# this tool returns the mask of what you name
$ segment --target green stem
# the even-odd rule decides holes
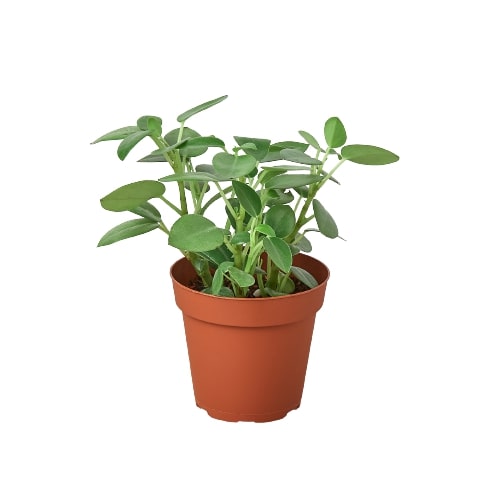
[[[201,204],[206,193],[206,191],[208,187],[208,182],[205,182],[199,194],[195,204],[195,212],[193,213],[197,214],[200,213],[201,209]]]
[[[161,230],[165,232],[168,236],[170,233],[170,232],[166,226],[163,222],[164,221],[159,221],[158,223]]]
[[[206,204],[202,207],[200,211],[200,215],[203,215],[207,208],[214,203],[214,202],[223,197],[224,196],[220,193],[224,193],[224,195],[228,193],[232,190],[232,187],[230,186],[218,193],[208,200]],[[220,186],[218,186],[219,191],[220,190]]]
[[[231,191],[232,187],[227,188],[223,190],[218,182],[214,182],[216,186],[219,191],[220,196],[224,201],[229,211],[236,221],[238,218],[238,216],[234,210],[234,209],[230,203],[226,196],[226,193]]]
[[[183,215],[182,211],[175,205],[163,196],[158,197],[164,202],[173,210],[179,215]]]

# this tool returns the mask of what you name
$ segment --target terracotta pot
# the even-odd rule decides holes
[[[227,421],[246,421],[265,422],[284,418],[289,411],[300,406],[316,312],[320,309],[323,303],[329,272],[327,267],[318,260],[303,254],[294,256],[294,264],[308,270],[320,284],[313,289],[290,295],[268,298],[229,298],[213,296],[192,290],[186,286],[196,275],[189,261],[182,259],[176,262],[171,269],[175,299],[178,307],[182,310],[196,404],[214,418]]]

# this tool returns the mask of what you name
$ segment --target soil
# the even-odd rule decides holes
[[[296,276],[291,275],[290,277],[293,281],[295,285],[295,290],[292,294],[303,292],[309,290],[309,288],[295,277]],[[202,281],[198,276],[187,285],[190,289],[201,292],[205,287]],[[248,288],[248,292],[246,298],[263,298],[261,297],[256,297],[252,294],[259,288],[256,282],[255,284]],[[227,281],[223,284],[229,288],[230,288],[230,283]]]

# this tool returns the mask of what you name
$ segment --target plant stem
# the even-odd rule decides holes
[[[159,224],[159,228],[163,231],[168,235],[170,234],[170,232],[166,226],[163,222],[164,221],[159,221],[158,224]]]
[[[179,215],[183,215],[180,209],[163,196],[158,197],[164,202]]]
[[[232,206],[226,196],[226,193],[231,191],[232,187],[226,188],[228,189],[223,190],[218,182],[214,182],[216,186],[219,191],[220,196],[224,201],[229,211],[236,221],[238,217]]]
[[[202,208],[201,206],[200,215],[203,215],[207,208],[211,205],[216,201],[222,197],[221,191],[211,198],[208,201]],[[225,194],[229,193],[232,189],[231,185],[230,187],[225,188],[222,192]],[[217,188],[220,189],[220,186]]]

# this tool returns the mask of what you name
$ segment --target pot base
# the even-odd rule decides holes
[[[249,422],[262,423],[274,421],[282,419],[291,411],[298,409],[300,405],[294,408],[290,408],[289,410],[284,410],[271,413],[261,414],[239,414],[221,411],[214,409],[208,409],[197,401],[196,404],[199,408],[206,411],[209,416],[215,419],[230,422]]]

